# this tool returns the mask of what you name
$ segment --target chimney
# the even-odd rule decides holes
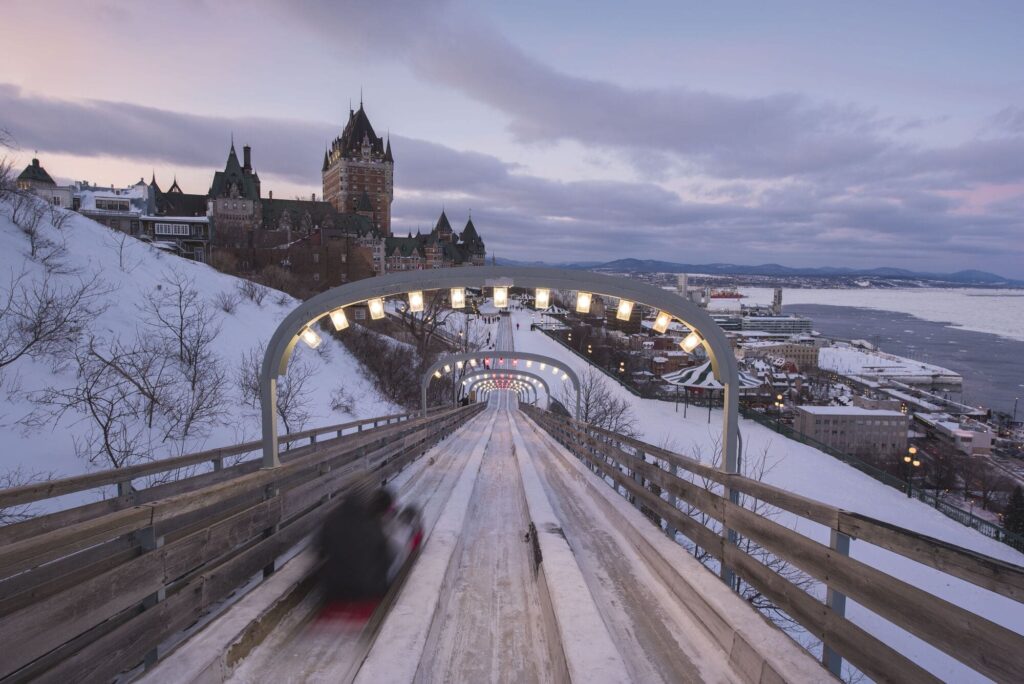
[[[38,158],[33,158],[32,161],[32,166],[38,168],[40,165]]]
[[[315,192],[311,194],[311,201],[315,202],[316,200],[316,196]]]
[[[243,169],[246,171],[251,171],[251,160],[250,153],[251,151],[250,146],[246,145],[243,148],[243,158],[244,162]]]
[[[269,191],[269,199],[272,200],[273,200],[273,192],[271,191]]]

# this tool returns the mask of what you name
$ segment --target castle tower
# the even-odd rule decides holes
[[[357,111],[350,110],[349,119],[341,135],[332,142],[324,157],[322,171],[324,200],[331,203],[338,212],[367,215],[367,200],[370,208],[369,216],[375,227],[386,237],[391,235],[391,216],[390,209],[393,198],[393,170],[394,164],[389,140],[377,137],[361,103]]]

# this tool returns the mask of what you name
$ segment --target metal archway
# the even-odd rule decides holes
[[[485,396],[495,391],[509,391],[514,392],[521,403],[528,403],[529,395],[527,391],[528,384],[521,381],[513,381],[513,385],[507,388],[497,387],[495,381],[491,379],[485,380],[478,380],[473,387],[480,387],[478,391],[483,392]]]
[[[550,400],[552,397],[550,386],[545,378],[541,375],[536,373],[516,370],[510,371],[503,369],[496,370],[498,371],[486,370],[477,371],[462,378],[460,382],[465,386],[468,392],[476,384],[490,380],[500,380],[500,378],[492,376],[508,373],[513,375],[527,376],[534,379],[543,386],[546,393]],[[534,388],[535,394],[535,398],[540,399],[536,392],[536,388]],[[508,380],[518,380],[514,376]],[[532,386],[528,381],[527,385]]]
[[[260,375],[264,467],[280,466],[276,407],[277,379],[286,373],[288,363],[300,335],[334,310],[373,298],[392,296],[413,291],[442,290],[455,287],[483,288],[497,286],[579,291],[619,298],[656,308],[681,321],[701,336],[700,342],[711,360],[714,375],[723,385],[722,467],[725,472],[736,473],[738,466],[738,397],[739,387],[737,363],[724,332],[705,311],[678,295],[638,281],[589,272],[557,269],[501,266],[483,266],[411,271],[374,277],[335,287],[306,300],[285,317],[273,334],[266,348]]]
[[[580,418],[581,385],[577,374],[566,363],[544,355],[516,351],[500,352],[489,351],[485,352],[470,352],[445,356],[434,363],[424,374],[421,386],[421,408],[425,415],[427,408],[427,390],[432,378],[447,365],[453,373],[458,363],[469,364],[473,362],[483,363],[490,359],[489,370],[503,370],[513,372],[523,372],[533,367],[528,365],[525,370],[510,363],[514,360],[542,366],[559,369],[560,373],[564,373],[573,384],[576,394],[576,419]],[[498,363],[499,359],[504,359],[506,363]]]

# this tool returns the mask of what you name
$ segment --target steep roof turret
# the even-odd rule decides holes
[[[40,164],[38,158],[33,158],[31,162],[23,171],[16,180],[43,183],[49,185],[57,185],[52,178]]]

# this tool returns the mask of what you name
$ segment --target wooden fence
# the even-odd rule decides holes
[[[728,474],[693,459],[565,417],[526,406],[521,409],[594,471],[627,492],[630,499],[667,528],[674,528],[734,572],[820,640],[830,650],[876,681],[929,682],[939,681],[925,669],[833,609],[836,597],[847,597],[982,674],[997,681],[1020,681],[1024,668],[1024,636],[844,554],[842,540],[859,539],[1019,602],[1024,602],[1024,568],[890,524],[831,506],[737,474]],[[744,551],[720,532],[729,528],[828,586],[830,600],[824,603]],[[738,492],[831,529],[832,545],[821,544],[734,502],[728,492]],[[716,527],[707,526],[670,502],[674,497],[719,522]],[[680,470],[718,485],[708,488],[676,475]]]
[[[141,477],[259,450],[255,442],[127,469],[99,473],[0,492],[0,505],[19,504],[120,483],[121,496],[41,516],[0,529],[0,681],[104,681],[157,659],[159,649],[261,576],[271,573],[277,560],[310,536],[336,502],[335,495],[369,472],[385,481],[484,408],[479,404],[415,417],[417,413],[385,417],[287,435],[281,441],[310,443],[289,452],[281,467],[261,470],[257,459],[214,470],[140,491],[123,484]]]

